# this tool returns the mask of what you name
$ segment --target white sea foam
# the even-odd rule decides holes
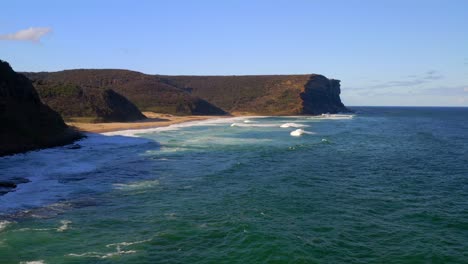
[[[151,241],[151,239],[145,239],[147,240],[143,240],[131,242],[126,242],[114,243],[106,245],[106,247],[116,247],[125,246],[129,246],[137,244],[139,244]]]
[[[285,123],[279,126],[282,128],[287,128],[294,127],[292,128],[308,127],[307,125],[294,123]]]
[[[145,239],[147,240],[143,240],[131,242],[124,242],[114,243],[106,245],[107,248],[115,247],[115,252],[106,253],[98,252],[87,252],[79,254],[75,253],[71,253],[67,255],[69,256],[78,257],[92,257],[104,259],[109,258],[116,256],[130,254],[136,253],[138,251],[134,250],[122,250],[122,247],[133,246],[131,245],[139,244],[151,241],[151,239]]]
[[[277,127],[277,124],[268,124],[246,123],[233,123],[229,126],[234,127]]]
[[[109,258],[116,256],[130,254],[136,253],[136,251],[135,250],[131,250],[123,251],[125,250],[121,250],[118,247],[116,252],[107,253],[93,252],[87,252],[80,254],[72,253],[68,254],[68,256],[79,257],[92,257],[104,259]]]
[[[350,114],[321,114],[323,115],[309,117],[309,119],[320,119],[333,120],[337,120],[350,119],[354,118],[354,115]]]
[[[73,221],[66,220],[62,220],[60,221],[61,225],[62,226],[59,226],[56,230],[59,232],[63,232],[69,228],[69,224],[73,223],[71,222]]]
[[[210,119],[198,121],[191,121],[172,125],[163,127],[150,128],[146,129],[137,129],[125,130],[110,132],[103,133],[100,135],[110,136],[114,136],[119,135],[129,137],[138,137],[142,134],[157,132],[176,130],[183,128],[197,126],[210,126],[222,124],[228,124],[234,122],[242,121],[248,117],[230,117],[231,118],[222,118]],[[249,117],[250,118],[262,118],[262,116],[256,116],[254,117]]]
[[[293,131],[289,134],[292,136],[297,136],[295,137],[302,136],[304,134],[316,134],[313,132],[306,131],[302,129],[297,129]]]
[[[258,121],[253,121],[249,119],[247,119],[242,122],[247,123],[255,123]]]
[[[145,181],[135,182],[123,184],[120,183],[114,184],[112,185],[117,189],[123,190],[127,190],[144,189],[153,187],[159,185],[159,180],[149,180]]]
[[[37,260],[33,261],[21,261],[20,264],[44,264],[46,263],[42,260]]]
[[[0,221],[0,232],[4,230],[4,228],[5,230],[7,226],[11,224],[11,222],[9,221],[4,220]]]

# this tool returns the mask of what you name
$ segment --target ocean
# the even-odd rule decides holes
[[[28,178],[31,182],[19,185],[16,191],[0,196],[0,263],[468,263],[468,108],[354,107],[354,115],[339,115],[280,117],[238,117],[187,123],[163,128],[108,133],[104,135],[92,134],[78,142],[80,149],[60,147],[0,158],[0,180],[15,177]]]

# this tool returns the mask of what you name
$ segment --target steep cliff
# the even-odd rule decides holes
[[[110,89],[89,88],[76,85],[60,83],[49,83],[42,81],[37,81],[34,85],[42,101],[59,113],[65,118],[74,118],[79,117],[88,119],[97,122],[123,122],[139,120],[147,118],[138,110],[136,106],[123,96]]]
[[[8,63],[0,60],[0,156],[29,150],[66,144],[70,143],[82,136],[77,132],[68,128],[58,113],[54,111],[40,101],[39,97],[36,92],[29,79],[24,76],[13,71]]]
[[[304,87],[304,91],[300,94],[302,101],[302,113],[316,115],[324,113],[330,113],[347,112],[348,110],[341,101],[340,96],[341,91],[340,88],[340,80],[328,79],[326,77],[319,75],[315,76],[311,77]]]

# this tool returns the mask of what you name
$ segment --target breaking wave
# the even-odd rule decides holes
[[[279,126],[282,128],[288,128],[292,127],[293,128],[308,127],[308,125],[293,123],[285,123]]]
[[[295,137],[302,136],[304,134],[316,134],[313,132],[306,131],[302,129],[297,129],[293,131],[289,134],[292,136],[297,136]]]
[[[321,115],[309,117],[309,119],[318,119],[335,120],[340,120],[353,119],[354,117],[354,115],[350,114],[323,114]]]

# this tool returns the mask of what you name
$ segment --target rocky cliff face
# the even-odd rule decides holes
[[[348,110],[341,101],[340,96],[341,91],[340,88],[340,80],[328,79],[326,77],[319,75],[315,76],[311,77],[304,87],[304,91],[300,94],[302,101],[302,113],[316,115],[326,113],[330,113],[347,112]]]
[[[29,79],[24,76],[13,71],[8,63],[0,60],[0,156],[10,154],[46,147],[67,144],[82,136],[80,134],[68,128],[58,113],[54,111],[40,101],[39,97]]]
[[[58,112],[65,118],[86,118],[90,121],[99,122],[123,122],[139,120],[146,118],[138,109],[134,104],[124,97],[111,89],[87,88],[76,85],[61,83],[49,83],[42,81],[37,81],[34,85],[39,94],[40,98],[49,106],[54,110]]]

